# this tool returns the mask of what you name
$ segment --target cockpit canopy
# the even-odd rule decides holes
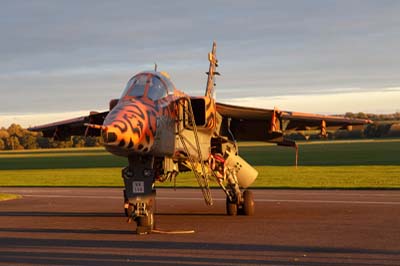
[[[174,92],[174,86],[168,77],[166,73],[154,72],[144,72],[136,75],[129,80],[123,93],[121,98],[130,97],[146,97],[153,101],[158,100]]]

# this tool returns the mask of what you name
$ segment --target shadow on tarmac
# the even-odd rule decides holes
[[[106,240],[88,240],[24,238],[6,237],[0,239],[0,247],[13,248],[17,251],[0,251],[0,262],[13,264],[64,265],[130,265],[134,264],[141,265],[195,265],[200,264],[217,265],[288,265],[288,253],[303,254],[317,253],[319,257],[313,256],[313,261],[303,261],[294,264],[307,266],[322,265],[332,266],[347,265],[364,265],[364,263],[358,264],[342,261],[350,255],[354,258],[361,255],[368,255],[369,260],[382,260],[381,265],[385,265],[384,260],[380,257],[389,255],[398,256],[400,251],[392,251],[373,249],[336,248],[303,246],[289,246],[246,244],[216,243],[177,242],[157,241],[145,241],[146,236],[137,236],[133,241]],[[92,232],[89,230],[27,229],[27,231],[34,232],[53,233],[58,232],[79,233]],[[246,251],[253,252],[262,252],[251,259],[240,258],[233,256],[237,253]],[[160,255],[160,251],[168,251],[172,253],[179,250],[186,254],[185,256],[169,256]],[[94,232],[102,234],[125,234],[125,231],[102,230]],[[342,258],[337,262],[325,262],[329,257],[338,255]],[[215,258],[215,251],[222,251],[229,258]],[[203,251],[211,256],[190,256],[197,251]],[[69,250],[77,247],[81,252],[60,252],[54,249]],[[118,252],[100,252],[107,248],[120,251]],[[2,232],[14,232],[18,229],[8,229],[2,228]],[[127,254],[117,254],[124,250]],[[152,255],[144,255],[151,251]],[[42,250],[51,250],[48,253]],[[32,252],[26,249],[33,249]],[[228,254],[232,254],[231,259]]]

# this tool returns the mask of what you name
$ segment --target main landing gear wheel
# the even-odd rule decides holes
[[[230,201],[229,197],[227,197],[226,202],[226,210],[228,215],[231,216],[236,216],[238,212],[238,206],[237,204]]]
[[[250,216],[254,215],[255,210],[255,206],[252,192],[248,190],[244,190],[242,198],[242,202],[239,204],[230,201],[229,197],[227,197],[226,202],[226,210],[228,215],[230,216],[243,215]]]
[[[255,206],[252,192],[248,190],[245,190],[243,194],[243,214],[247,216],[253,216],[255,211]]]

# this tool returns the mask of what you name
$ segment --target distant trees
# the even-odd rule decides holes
[[[0,150],[2,150],[6,149],[6,142],[9,137],[10,136],[8,132],[5,128],[1,128],[0,131]]]
[[[12,124],[8,128],[0,127],[0,150],[14,150],[46,148],[60,148],[83,147],[95,147],[101,145],[101,139],[97,137],[90,137],[76,136],[72,137],[70,141],[55,141],[51,139],[43,137],[41,133],[29,131],[16,124]]]
[[[363,133],[366,138],[370,138],[393,137],[400,137],[400,112],[389,114],[368,114],[360,112],[356,113],[346,112],[345,117],[353,118],[370,119],[375,123],[367,125]]]
[[[358,130],[360,129],[349,131],[345,130],[341,130],[333,131],[328,132],[328,139],[350,139],[373,138],[385,138],[400,137],[400,123],[386,122],[377,122],[375,123],[366,125],[363,130]],[[289,133],[288,137],[294,140],[312,140],[321,139],[320,132],[318,131],[312,131],[310,132],[293,132]]]
[[[12,150],[20,150],[25,148],[20,144],[20,140],[24,137],[25,133],[21,126],[14,124],[12,124],[8,129],[2,128],[0,130],[0,137],[3,148],[3,149]]]
[[[357,113],[348,112],[343,116],[350,118],[369,119],[375,121],[400,121],[400,112],[398,112],[391,114],[369,114],[361,112]]]

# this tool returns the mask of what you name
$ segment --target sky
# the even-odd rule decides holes
[[[214,39],[217,43],[217,54],[220,64],[216,89],[217,100],[222,102],[256,107],[327,114],[339,114],[347,112],[386,113],[400,112],[400,15],[400,1],[370,1],[366,0],[320,1],[305,0],[291,1],[210,1],[76,1],[39,1],[0,0],[0,127],[7,127],[12,123],[18,123],[26,127],[87,114],[91,110],[102,111],[107,110],[110,99],[118,98],[130,77],[143,70],[152,70],[156,61],[159,70],[168,72],[177,88],[191,95],[204,95],[208,65],[207,55]]]

